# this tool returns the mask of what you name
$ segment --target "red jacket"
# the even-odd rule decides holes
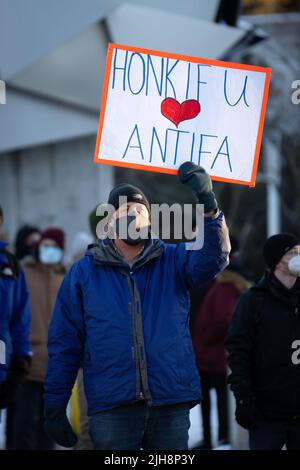
[[[250,287],[249,283],[243,276],[236,272],[226,270],[217,277],[208,290],[198,310],[194,325],[193,342],[198,370],[212,373],[225,372],[227,363],[224,342],[227,335],[229,323],[231,319],[234,307],[237,300],[242,293]]]

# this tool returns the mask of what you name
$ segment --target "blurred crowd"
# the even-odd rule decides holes
[[[228,380],[237,400],[235,418],[239,424],[250,431],[250,448],[280,448],[286,441],[291,448],[299,448],[299,413],[300,405],[299,382],[299,371],[289,364],[291,338],[296,340],[299,329],[298,309],[300,296],[299,276],[300,245],[295,236],[288,234],[279,234],[268,239],[264,247],[263,254],[267,269],[261,280],[253,285],[240,261],[238,240],[234,236],[230,236],[231,250],[228,267],[206,284],[191,289],[190,329],[198,371],[201,379],[202,398],[201,403],[202,433],[194,449],[230,448],[230,424],[228,390]],[[80,231],[71,239],[67,258],[64,230],[58,227],[49,227],[43,230],[36,226],[24,225],[18,230],[14,245],[9,245],[0,238],[1,293],[0,410],[6,409],[5,448],[9,450],[27,449],[36,450],[55,449],[55,443],[44,430],[44,385],[48,360],[47,344],[49,327],[58,292],[65,276],[74,262],[82,258],[89,246],[96,242],[96,227],[98,220],[95,208],[89,215],[90,233]],[[94,449],[94,445],[90,437],[82,370],[80,367],[71,400],[71,421],[78,437],[74,450]],[[211,424],[211,390],[215,390],[217,399],[218,434],[217,443],[213,442]],[[10,332],[6,331],[3,319],[6,313],[10,316],[9,326]],[[12,357],[8,370],[5,370],[8,355]],[[0,227],[4,221],[4,215],[0,207]],[[294,330],[293,338],[289,337],[292,326]],[[228,364],[232,373],[228,378]],[[293,308],[294,315],[287,313]]]
[[[90,215],[90,233],[79,231],[70,242],[68,251],[66,254],[66,238],[64,230],[58,227],[49,227],[43,230],[38,227],[26,224],[18,229],[14,244],[2,240],[8,238],[4,231],[0,232],[0,262],[1,260],[1,251],[5,249],[5,255],[11,254],[8,264],[18,267],[18,272],[13,273],[13,279],[22,276],[18,283],[16,294],[21,298],[14,321],[12,342],[19,342],[22,348],[18,354],[20,345],[12,344],[13,355],[27,358],[23,364],[10,365],[11,384],[7,390],[0,383],[0,408],[7,408],[6,421],[5,449],[10,450],[24,449],[47,450],[54,449],[54,443],[47,435],[44,430],[43,403],[43,386],[46,373],[48,357],[47,346],[48,330],[57,294],[66,272],[72,264],[83,256],[87,248],[95,239],[97,218],[94,209]],[[26,344],[26,334],[30,328],[30,345]],[[0,231],[4,216],[1,208]],[[4,303],[1,307],[1,316],[4,315]],[[15,300],[6,298],[7,304]],[[79,379],[80,391],[83,387]],[[23,333],[17,330],[23,329]]]

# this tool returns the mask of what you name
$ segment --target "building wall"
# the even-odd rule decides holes
[[[98,203],[106,201],[114,179],[112,167],[92,163],[96,136],[91,136],[78,139],[40,147],[36,147],[9,154],[0,154],[0,204],[4,208],[5,220],[5,228],[10,240],[14,239],[17,229],[24,223],[34,224],[42,228],[50,226],[60,226],[67,232],[67,243],[75,233],[82,230],[89,231],[88,220],[88,214]]]

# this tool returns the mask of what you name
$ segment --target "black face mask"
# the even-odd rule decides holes
[[[117,236],[121,239],[127,244],[131,246],[137,245],[149,238],[149,232],[150,234],[149,226],[143,227],[140,229],[134,229],[135,225],[136,217],[135,215],[127,215],[121,217],[116,220],[115,225],[115,232]],[[132,230],[137,232],[135,233],[133,238],[130,233]]]

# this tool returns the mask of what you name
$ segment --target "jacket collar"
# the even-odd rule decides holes
[[[295,302],[299,301],[300,297],[300,278],[298,278],[294,286],[290,289],[286,288],[276,276],[272,273],[270,271],[266,271],[262,277],[259,281],[255,283],[255,287],[261,289],[270,291],[271,293],[285,302],[294,304]]]
[[[30,268],[40,272],[40,273],[44,273],[50,275],[53,273],[63,275],[63,277],[66,273],[66,269],[65,266],[61,263],[51,266],[46,266],[36,260],[33,256],[29,255],[26,256],[26,257],[21,260],[21,266],[26,269],[26,268]]]
[[[92,256],[94,264],[111,266],[129,269],[129,265],[125,262],[121,255],[116,249],[113,241],[108,238],[104,240],[98,240],[98,242],[94,244],[90,245],[89,250],[88,248],[87,256]],[[133,264],[130,268],[131,271],[135,270],[140,267],[147,263],[152,259],[158,257],[162,254],[163,250],[163,244],[161,240],[155,239],[148,239],[142,252],[138,255]]]

